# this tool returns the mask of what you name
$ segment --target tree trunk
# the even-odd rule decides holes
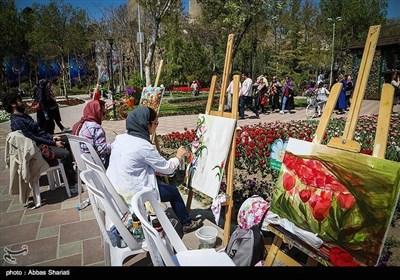
[[[65,67],[64,58],[62,54],[61,55],[61,62],[62,72],[63,88],[65,98],[68,99],[67,89],[66,89],[65,72]]]
[[[233,61],[236,55],[239,48],[240,43],[247,31],[253,19],[253,17],[251,16],[247,18],[246,19],[243,25],[245,27],[236,35],[235,36],[235,40],[232,52],[232,61]]]
[[[156,41],[158,36],[160,21],[161,20],[157,18],[156,20],[155,18],[155,24],[153,25],[152,36],[150,41],[149,48],[144,64],[145,66],[145,70],[146,86],[152,85],[151,84],[151,75],[152,77],[151,68],[153,62],[155,49],[156,47]]]

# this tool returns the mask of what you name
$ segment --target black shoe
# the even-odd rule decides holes
[[[184,233],[188,233],[193,231],[201,227],[202,226],[201,221],[202,220],[192,220],[189,224],[185,225],[182,226],[182,230]]]

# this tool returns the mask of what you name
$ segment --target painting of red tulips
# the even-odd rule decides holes
[[[368,155],[348,152],[296,139],[290,137],[278,179],[272,196],[271,211],[277,214],[282,218],[286,218],[305,230],[315,233],[325,242],[344,249],[364,264],[372,266],[377,264],[385,241],[385,236],[391,221],[399,197],[400,181],[400,163],[373,157]]]

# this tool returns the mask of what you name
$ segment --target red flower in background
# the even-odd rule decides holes
[[[340,266],[355,267],[360,265],[356,262],[355,263],[353,256],[343,249],[339,247],[333,247],[330,252],[329,254],[330,262],[331,262],[333,266]]]

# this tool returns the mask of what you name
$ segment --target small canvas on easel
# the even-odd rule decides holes
[[[224,173],[227,157],[231,144],[233,134],[235,128],[236,120],[234,119],[222,117],[218,117],[210,115],[200,114],[196,126],[196,135],[191,148],[192,156],[189,160],[189,165],[187,169],[190,174],[188,177],[190,182],[189,185],[198,190],[213,198],[217,196]]]
[[[138,106],[147,106],[152,108],[153,109],[157,112],[158,112],[160,107],[165,88],[163,87],[153,87],[149,86],[143,88],[140,101]]]
[[[382,159],[363,154],[349,152],[291,138],[287,147],[279,177],[273,195],[271,210],[282,218],[286,218],[301,228],[317,234],[325,243],[343,248],[364,264],[372,266],[377,264],[384,244],[386,234],[399,197],[400,181],[400,163]]]

